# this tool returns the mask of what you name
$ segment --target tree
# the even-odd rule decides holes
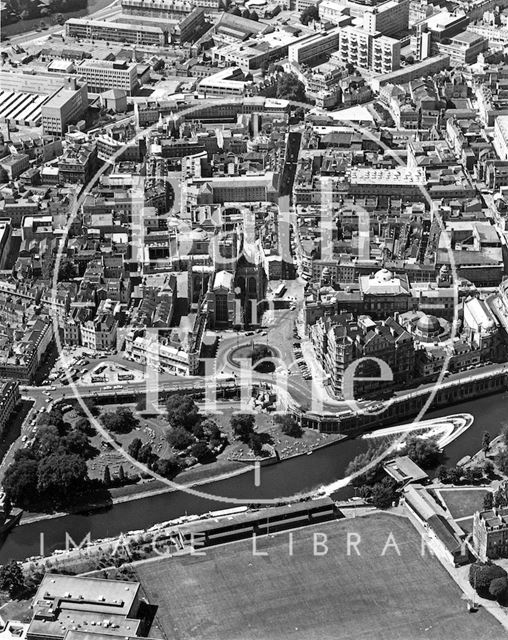
[[[154,471],[158,474],[166,478],[172,478],[177,475],[181,468],[178,460],[174,455],[169,458],[161,458],[157,460],[154,464]]]
[[[51,425],[55,426],[60,434],[64,434],[67,428],[67,426],[64,421],[62,412],[56,408],[52,408],[49,412],[45,412],[40,415],[36,423],[41,426],[46,425]]]
[[[219,445],[222,439],[222,433],[219,427],[215,421],[210,419],[207,419],[201,423],[202,428],[205,435],[208,439],[209,443],[212,448]]]
[[[488,510],[492,509],[494,500],[493,499],[493,494],[489,491],[484,495],[483,500],[483,508],[484,510]]]
[[[431,438],[423,438],[416,436],[408,436],[406,443],[406,455],[410,457],[414,462],[423,468],[432,468],[438,463],[441,453],[436,441]]]
[[[463,471],[461,467],[457,466],[450,468],[449,472],[449,482],[453,484],[458,484],[461,480],[463,475]]]
[[[250,19],[250,11],[248,9],[244,9],[241,13],[241,17],[245,19]]]
[[[250,19],[257,22],[258,20],[259,22],[259,17],[256,11],[251,11],[250,15]]]
[[[489,459],[486,459],[483,464],[483,471],[485,475],[489,478],[494,474],[494,466],[493,462]]]
[[[74,423],[74,428],[88,436],[92,436],[95,435],[95,430],[91,425],[89,420],[85,417],[81,417]]]
[[[38,478],[37,485],[37,489],[40,494],[45,494],[53,500],[58,502],[69,497],[74,497],[75,492],[82,490],[88,480],[88,470],[85,460],[79,455],[64,453],[53,454],[39,461],[37,473]]]
[[[370,500],[374,506],[380,509],[385,509],[390,507],[396,498],[396,482],[391,478],[383,478],[383,480],[373,485],[370,492]]]
[[[143,444],[139,450],[138,457],[138,461],[148,466],[152,465],[156,459],[156,455],[152,452],[152,446],[149,443]]]
[[[172,427],[182,427],[189,430],[200,420],[199,411],[197,406],[190,396],[179,394],[173,394],[168,399],[166,403],[167,414],[167,418]]]
[[[20,507],[25,507],[30,506],[37,497],[37,476],[38,462],[34,459],[19,459],[10,464],[5,473],[3,481],[3,490],[7,493],[14,504]]]
[[[4,498],[3,509],[4,514],[7,519],[10,515],[12,510],[12,505],[10,497],[8,493],[6,493]]]
[[[249,440],[249,446],[253,452],[256,457],[260,457],[263,452],[263,440],[261,435],[257,433],[251,433]]]
[[[130,456],[136,460],[138,460],[139,452],[142,446],[142,441],[138,438],[134,438],[129,445],[127,451]]]
[[[300,425],[296,419],[290,414],[280,415],[275,416],[274,420],[280,427],[283,434],[296,438],[301,437],[302,433],[302,429]]]
[[[124,465],[120,465],[119,470],[118,477],[120,484],[125,484],[126,478],[125,472],[123,466]]]
[[[103,481],[105,486],[109,487],[112,483],[112,481],[110,469],[108,465],[106,465],[104,469]]]
[[[303,10],[300,16],[300,22],[306,26],[312,21],[319,21],[319,11],[317,5],[311,5]]]
[[[491,441],[491,437],[488,431],[483,432],[482,441],[482,450],[484,453],[485,458],[489,450]]]
[[[92,450],[90,443],[86,435],[81,431],[73,428],[62,440],[62,445],[68,453],[73,453],[83,456],[81,457],[87,458],[91,456]]]
[[[497,578],[506,578],[507,574],[503,568],[490,562],[483,563],[481,562],[477,562],[472,564],[469,571],[469,582],[476,590],[479,595],[483,597],[488,597],[490,585],[493,580]]]
[[[193,444],[190,451],[191,455],[196,458],[199,463],[205,463],[209,462],[213,460],[213,455],[209,447],[206,442],[200,441]]]
[[[508,449],[504,448],[498,452],[495,458],[496,465],[503,475],[508,475]]]
[[[231,417],[230,423],[235,437],[246,443],[249,441],[250,437],[254,431],[255,417],[251,414],[236,414]]]
[[[0,589],[7,591],[11,599],[21,595],[25,591],[26,587],[25,579],[21,565],[21,564],[13,560],[12,560],[0,568]]]
[[[449,472],[446,466],[444,465],[440,465],[437,470],[436,475],[440,482],[446,483],[449,482]]]
[[[169,444],[173,447],[179,450],[183,450],[190,446],[193,442],[193,437],[182,427],[177,427],[168,430],[166,437]]]
[[[58,276],[58,281],[68,281],[75,277],[76,273],[75,272],[75,266],[70,260],[66,260],[61,262],[59,269]]]
[[[197,440],[201,440],[205,438],[205,431],[201,423],[198,422],[193,426],[191,431],[193,435]]]
[[[306,102],[305,86],[294,74],[286,73],[281,73],[277,79],[276,93],[276,97],[280,99],[284,99],[297,102]]]
[[[129,408],[124,407],[120,407],[114,412],[107,412],[102,415],[101,419],[106,429],[118,433],[128,433],[133,429],[137,427],[139,423],[137,419]]]
[[[239,8],[235,6],[230,12],[231,14],[239,17],[241,16],[241,12]]]
[[[489,589],[489,594],[493,597],[499,602],[505,601],[508,591],[508,581],[506,577],[499,577],[493,579],[490,584]]]
[[[38,458],[45,457],[58,451],[64,448],[59,432],[56,426],[50,424],[40,427],[38,430],[32,446],[32,450]]]

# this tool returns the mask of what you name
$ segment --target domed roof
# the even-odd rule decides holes
[[[375,273],[375,279],[379,282],[386,282],[392,280],[393,276],[393,273],[389,270],[385,268],[382,269]]]
[[[441,326],[439,320],[435,316],[429,315],[423,315],[418,321],[416,325],[417,331],[422,334],[433,335],[438,335],[441,331]]]

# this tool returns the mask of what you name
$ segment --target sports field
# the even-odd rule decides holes
[[[204,557],[180,557],[137,565],[137,572],[149,602],[159,605],[157,621],[167,640],[267,640],[285,638],[304,640],[471,640],[499,640],[506,636],[498,622],[483,609],[474,614],[468,613],[460,590],[437,560],[428,556],[422,558],[420,538],[407,519],[385,514],[375,515],[317,525],[294,531],[293,556],[289,555],[288,532],[257,539],[257,550],[268,555],[253,557],[251,540],[208,549]],[[327,535],[328,554],[318,556],[313,554],[313,534]],[[358,556],[352,547],[347,555],[347,534],[359,536]],[[400,557],[393,546],[382,553],[391,532],[400,552]]]

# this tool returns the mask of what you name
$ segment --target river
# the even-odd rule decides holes
[[[2,37],[9,37],[33,31],[39,28],[42,21],[48,26],[52,26],[52,16],[42,16],[42,17],[19,21],[11,24],[2,26]],[[86,7],[80,10],[62,13],[64,20],[86,16],[96,12],[106,7],[111,4],[112,0],[88,0]],[[47,33],[47,31],[41,31],[41,37]]]
[[[12,559],[20,560],[40,553],[41,534],[43,534],[45,554],[65,547],[66,531],[77,544],[90,532],[92,539],[102,538],[133,530],[148,528],[156,523],[172,519],[185,514],[201,514],[212,510],[228,508],[235,505],[219,500],[208,500],[180,492],[173,492],[118,504],[98,512],[71,515],[20,526],[13,530],[0,549],[0,564]],[[367,448],[367,441],[360,439],[344,441],[318,451],[309,456],[295,458],[262,469],[260,486],[254,486],[254,474],[249,473],[226,480],[199,486],[198,490],[218,496],[240,499],[276,498],[315,488],[343,477],[346,466],[353,457]],[[504,406],[508,399],[508,392],[479,399],[433,412],[426,417],[447,415],[453,413],[471,413],[475,418],[473,425],[446,448],[447,463],[453,465],[466,455],[471,455],[480,449],[483,431],[488,431],[493,438],[508,422],[508,413]],[[340,495],[345,498],[353,495],[352,489],[345,488]]]

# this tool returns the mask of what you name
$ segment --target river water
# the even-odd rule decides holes
[[[7,25],[2,25],[2,37],[9,37],[33,31],[39,27],[42,21],[48,26],[52,25],[51,16],[43,16],[41,17],[27,20],[23,20]],[[111,4],[112,0],[88,0],[86,7],[80,10],[62,13],[64,20],[72,18],[84,17],[102,9]],[[41,31],[41,36],[45,35],[47,31]]]
[[[40,553],[42,533],[45,553],[65,548],[66,531],[77,544],[90,532],[92,539],[102,538],[133,530],[148,528],[156,523],[176,518],[185,514],[201,514],[213,510],[228,508],[236,505],[223,499],[252,500],[263,498],[277,498],[318,487],[343,477],[346,466],[353,457],[367,448],[367,441],[360,439],[343,441],[315,452],[311,455],[299,457],[262,469],[260,486],[255,486],[253,474],[249,473],[196,488],[200,490],[223,498],[214,500],[201,498],[182,492],[168,493],[122,503],[101,511],[88,514],[71,515],[20,526],[11,532],[0,550],[0,563],[4,563],[10,559],[20,560]],[[475,418],[473,425],[446,448],[447,463],[453,465],[466,455],[471,455],[480,449],[483,431],[488,431],[493,438],[508,422],[508,392],[475,400],[433,412],[426,417],[449,415],[453,413],[471,413]],[[341,492],[341,497],[350,497],[354,491],[348,488]]]

